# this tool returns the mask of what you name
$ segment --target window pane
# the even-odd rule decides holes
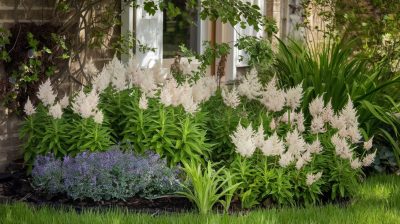
[[[179,45],[183,44],[190,49],[196,52],[198,51],[198,31],[199,27],[197,24],[197,11],[190,11],[186,9],[186,0],[170,0],[175,6],[179,8],[181,12],[178,16],[174,17],[169,16],[167,10],[164,10],[163,29],[163,58],[171,58],[175,56],[179,50]]]

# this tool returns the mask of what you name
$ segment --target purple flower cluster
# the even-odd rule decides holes
[[[60,193],[64,192],[74,199],[90,198],[96,201],[103,200],[108,200],[113,198],[122,200],[136,195],[150,198],[173,193],[180,189],[179,168],[168,168],[166,161],[162,159],[156,153],[148,153],[142,156],[138,156],[132,152],[123,152],[118,149],[112,149],[105,152],[84,152],[79,154],[75,157],[66,156],[61,160],[56,159],[51,155],[37,157],[32,171],[33,183],[35,187],[53,193]]]

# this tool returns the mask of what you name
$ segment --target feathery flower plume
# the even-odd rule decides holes
[[[309,110],[312,117],[322,116],[322,115],[324,111],[324,104],[322,96],[319,96],[313,100],[309,105]]]
[[[59,103],[60,103],[62,109],[66,108],[67,106],[68,108],[69,102],[69,98],[66,93],[62,99],[61,99]]]
[[[145,94],[146,93],[143,93],[140,98],[139,103],[139,108],[143,110],[146,110],[148,107],[148,100]]]
[[[37,96],[42,102],[45,106],[49,106],[53,105],[56,97],[55,93],[53,91],[51,84],[50,78],[48,78],[45,82],[40,85],[39,88],[37,95]]]
[[[254,142],[257,148],[261,149],[263,147],[264,141],[264,129],[262,124],[262,122],[258,128],[257,133],[256,131],[253,137],[254,141]]]
[[[351,142],[355,144],[355,143],[359,143],[361,138],[362,138],[361,134],[358,128],[356,127],[349,127],[347,130],[347,136],[350,138]]]
[[[35,113],[36,112],[36,108],[33,105],[30,99],[29,100],[29,96],[28,99],[25,105],[24,106],[24,110],[25,114],[29,116]]]
[[[358,159],[360,158],[354,158],[356,159],[352,159],[350,162],[351,168],[354,169],[358,169],[362,166],[362,162]]]
[[[110,73],[112,77],[111,80],[112,85],[117,91],[121,91],[127,88],[126,79],[126,69],[124,65],[120,62],[116,56],[114,56],[113,60],[107,65],[107,69]]]
[[[276,128],[276,122],[274,118],[273,117],[269,125],[269,126],[271,130],[275,130]]]
[[[322,117],[320,116],[316,116],[312,118],[311,125],[310,130],[312,134],[315,134],[322,133],[326,132],[326,129],[324,127],[324,122]]]
[[[102,124],[104,119],[104,116],[101,110],[98,110],[95,114],[93,118],[96,123],[98,124]]]
[[[348,98],[348,101],[346,105],[342,110],[340,113],[340,117],[343,117],[344,121],[345,121],[346,127],[358,127],[357,115],[357,111],[354,108],[353,103],[351,100],[350,95]]]
[[[292,132],[288,132],[285,140],[286,140],[287,145],[288,147],[287,152],[289,152],[289,153],[297,158],[301,155],[301,153],[305,151],[306,150],[305,145],[306,147],[306,144],[303,138],[295,128]]]
[[[75,98],[74,102],[72,102],[72,108],[74,112],[78,114],[83,118],[88,118],[95,115],[97,111],[97,107],[99,100],[99,96],[95,89],[94,89],[89,93],[87,95],[83,92],[83,88],[81,90]]]
[[[231,91],[230,92],[225,88],[222,89],[222,94],[224,104],[232,108],[235,108],[240,105],[240,98],[236,87],[233,87]]]
[[[374,162],[376,154],[376,151],[372,153],[367,155],[362,161],[362,165],[365,167],[369,166]]]
[[[372,148],[373,144],[373,138],[375,137],[371,137],[367,142],[364,142],[363,147],[366,151],[370,150]]]
[[[245,157],[249,157],[253,154],[256,149],[256,146],[253,137],[254,133],[252,129],[252,126],[250,125],[246,128],[245,128],[239,123],[236,130],[230,137],[232,141],[236,148],[236,150],[241,156]]]
[[[331,141],[332,143],[335,147],[335,151],[338,156],[343,159],[351,159],[353,155],[347,142],[346,139],[342,138],[336,133],[331,137]]]
[[[286,105],[292,109],[294,111],[299,107],[300,107],[301,100],[303,95],[302,83],[301,83],[295,87],[289,88],[286,92]]]
[[[276,132],[274,132],[274,134],[269,137],[264,143],[261,149],[261,150],[265,156],[269,156],[280,155],[284,153],[285,149],[284,144],[278,136]]]
[[[238,87],[238,91],[241,96],[245,96],[250,100],[258,98],[261,94],[262,86],[260,82],[258,77],[257,72],[255,69],[253,69],[248,73],[247,73],[246,77],[244,77],[242,82]]]
[[[285,92],[281,90],[278,90],[276,83],[276,79],[274,76],[269,83],[267,85],[266,89],[262,94],[262,99],[260,100],[263,105],[270,111],[274,112],[278,112],[282,110],[285,105]]]
[[[49,110],[49,114],[55,119],[59,119],[61,118],[63,113],[62,110],[60,103],[56,103],[56,104],[50,107]]]
[[[307,144],[306,149],[311,153],[316,154],[320,154],[322,151],[322,147],[321,143],[318,138],[311,144]]]
[[[291,153],[287,152],[280,155],[280,157],[279,162],[278,162],[281,167],[286,167],[291,164],[294,160],[294,156]]]
[[[307,186],[310,186],[317,181],[322,177],[322,172],[319,172],[315,174],[309,173],[307,174],[306,178],[306,182]]]
[[[87,76],[92,77],[93,77],[98,74],[99,71],[98,70],[94,64],[92,59],[90,59],[85,65],[83,69],[83,71]]]
[[[322,115],[322,117],[325,123],[331,123],[333,119],[334,115],[334,112],[332,106],[331,100],[329,100],[329,101],[325,107],[324,108]]]
[[[304,115],[301,111],[297,113],[295,113],[295,117],[297,128],[297,130],[301,133],[303,133],[305,130],[304,119]]]
[[[93,82],[93,88],[97,90],[100,93],[104,91],[109,85],[111,81],[111,74],[107,66],[104,66],[102,70],[96,77]]]

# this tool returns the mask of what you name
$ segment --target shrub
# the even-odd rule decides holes
[[[51,193],[65,193],[70,197],[74,199],[82,199],[89,198],[97,201],[101,200],[118,199],[124,200],[130,197],[137,196],[152,198],[159,196],[173,193],[180,189],[180,181],[178,177],[179,173],[177,168],[167,168],[165,160],[160,159],[157,154],[149,153],[143,156],[139,156],[131,152],[124,153],[118,149],[113,149],[106,152],[86,152],[80,153],[75,157],[65,156],[63,160],[57,159],[52,155],[42,156],[37,157],[32,171],[33,185],[39,189]]]
[[[318,96],[323,95],[325,102],[331,100],[333,109],[337,111],[346,104],[348,96],[352,99],[358,112],[361,132],[365,135],[371,136],[375,136],[375,142],[392,148],[398,164],[400,166],[400,151],[398,139],[399,137],[400,120],[395,114],[399,112],[397,104],[400,94],[397,87],[400,82],[400,76],[392,73],[385,68],[386,64],[372,64],[361,54],[354,54],[354,41],[346,42],[342,40],[334,40],[330,39],[325,41],[321,49],[311,49],[303,45],[293,42],[285,43],[279,40],[279,50],[276,56],[275,65],[275,69],[279,78],[284,86],[293,86],[301,84],[305,90],[304,99],[304,109],[312,99]],[[309,112],[305,110],[305,114],[306,120],[310,118]]]

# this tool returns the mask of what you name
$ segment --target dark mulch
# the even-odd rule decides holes
[[[183,197],[169,196],[153,199],[148,199],[136,197],[130,198],[125,201],[119,200],[113,200],[96,202],[92,200],[73,200],[65,195],[60,194],[50,196],[36,190],[31,186],[31,181],[29,176],[27,176],[25,171],[19,164],[13,164],[6,173],[0,173],[0,203],[15,202],[25,202],[34,205],[42,206],[44,205],[59,208],[71,208],[79,212],[86,209],[105,210],[112,208],[121,208],[136,212],[144,212],[154,214],[174,212],[179,212],[192,211],[194,208],[190,201]]]

